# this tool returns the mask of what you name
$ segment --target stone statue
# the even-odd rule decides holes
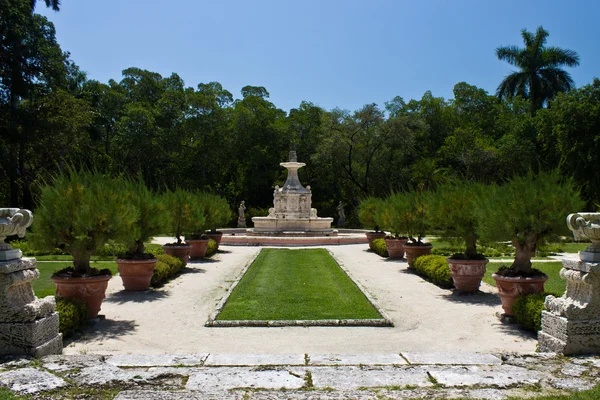
[[[22,238],[25,234],[26,228],[32,224],[33,218],[31,211],[23,209],[13,208],[2,208],[0,211],[0,261],[7,261],[13,259],[18,259],[22,257],[22,252],[18,249],[13,249],[11,245],[5,242],[6,236],[15,235]]]
[[[246,208],[245,205],[245,201],[242,200],[238,209],[238,227],[241,228],[246,228],[246,221],[245,212]]]
[[[338,212],[339,217],[337,222],[337,226],[339,227],[343,227],[345,224],[345,217],[344,204],[340,201],[336,209]]]

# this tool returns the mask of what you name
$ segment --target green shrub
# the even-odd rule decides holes
[[[212,239],[209,239],[205,256],[205,258],[209,258],[210,257],[216,253],[218,249],[218,246],[216,241]]]
[[[362,226],[367,229],[372,229],[375,231],[379,231],[380,229],[379,223],[376,219],[376,215],[383,208],[384,204],[383,199],[372,197],[368,197],[363,199],[359,205],[357,210],[358,218]]]
[[[519,297],[515,301],[512,306],[512,309],[515,315],[516,321],[526,329],[535,332],[541,330],[541,313],[544,308],[545,297],[551,294],[549,293],[538,293],[536,294],[531,294]]]
[[[95,255],[102,257],[116,257],[121,254],[127,251],[127,248],[122,244],[117,243],[112,240],[100,247],[96,250]]]
[[[183,267],[183,263],[180,259],[167,254],[162,254],[155,257],[158,259],[154,269],[154,273],[151,279],[151,285],[154,287],[158,286],[164,283],[170,279],[174,276],[178,274]]]
[[[153,243],[149,243],[145,244],[146,251],[157,256],[163,254],[165,254],[162,245]]]
[[[58,248],[51,249],[45,250],[37,250],[32,247],[29,241],[25,240],[15,240],[10,242],[11,246],[15,249],[20,249],[24,256],[31,257],[49,255],[66,255],[67,253]]]
[[[416,258],[414,262],[414,268],[418,274],[422,276],[429,281],[443,288],[451,288],[454,286],[449,267],[446,260],[446,256],[428,255],[426,256],[421,256]]]
[[[86,303],[80,300],[71,298],[56,298],[56,310],[59,314],[59,330],[63,335],[64,337],[68,337],[78,331],[87,324],[88,319],[87,316],[87,307]]]
[[[389,257],[386,246],[385,239],[379,238],[380,239],[375,239],[372,244],[372,248],[374,252],[382,257]]]

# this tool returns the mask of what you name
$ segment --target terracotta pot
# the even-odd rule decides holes
[[[153,275],[155,265],[158,259],[155,258],[151,259],[143,260],[121,259],[117,259],[116,262],[118,266],[118,271],[126,291],[141,291],[146,290],[150,287],[151,279]]]
[[[178,258],[183,262],[184,266],[187,265],[192,247],[190,244],[183,244],[179,245],[163,245],[164,253],[168,254]]]
[[[386,235],[385,232],[367,232],[365,233],[366,235],[369,243],[369,247],[372,251],[373,250],[373,246],[372,244],[373,240],[381,238],[385,238]]]
[[[213,233],[207,233],[207,235],[209,238],[214,240],[217,244],[217,250],[219,246],[220,245],[223,234],[222,232],[215,232]]]
[[[88,310],[88,318],[96,318],[100,310],[102,302],[105,297],[105,293],[108,283],[112,276],[108,275],[90,277],[50,277],[55,284],[57,289],[56,293],[57,297],[69,298],[73,298],[81,300],[87,304]]]
[[[193,259],[199,259],[205,257],[209,239],[205,239],[191,240],[186,239],[186,243],[191,245],[190,258]]]
[[[496,284],[505,314],[509,316],[515,316],[511,309],[514,302],[518,297],[529,294],[540,293],[544,291],[544,283],[548,280],[548,276],[538,277],[507,277],[494,274],[491,276],[496,280]]]
[[[406,258],[410,268],[412,268],[414,259],[420,256],[425,255],[429,255],[432,249],[432,245],[405,245],[404,248]]]
[[[404,246],[408,239],[385,239],[386,246],[389,257],[393,259],[402,259],[404,256]]]
[[[483,277],[484,277],[486,270],[486,266],[489,261],[488,259],[478,260],[464,260],[448,258],[447,260],[454,283],[455,289],[466,292],[474,292],[478,291]]]

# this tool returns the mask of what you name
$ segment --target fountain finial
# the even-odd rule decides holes
[[[290,150],[289,155],[289,161],[292,162],[297,162],[297,155],[295,149],[294,150]]]

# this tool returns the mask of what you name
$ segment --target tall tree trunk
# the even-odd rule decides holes
[[[476,258],[477,254],[477,249],[476,245],[477,237],[476,235],[469,235],[464,238],[466,246],[465,255],[468,259],[472,259]]]

